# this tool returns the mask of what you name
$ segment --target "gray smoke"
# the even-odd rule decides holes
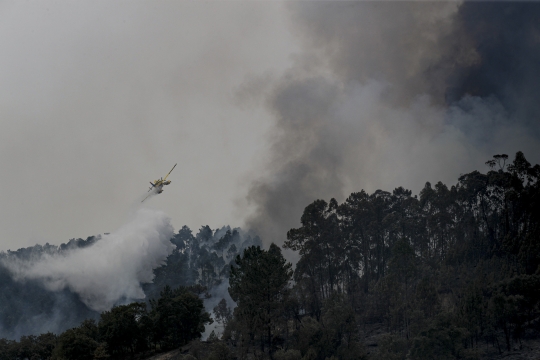
[[[242,101],[253,101],[253,94],[259,94],[258,100],[267,106],[275,118],[271,158],[267,162],[266,171],[250,187],[248,202],[256,209],[246,224],[261,235],[264,242],[282,243],[289,229],[298,225],[304,207],[318,198],[343,200],[352,191],[383,189],[389,191],[401,185],[417,193],[426,181],[454,183],[460,174],[480,168],[493,154],[523,151],[533,161],[538,162],[538,119],[540,108],[537,102],[540,86],[536,80],[539,69],[539,4],[528,3],[450,2],[291,2],[289,8],[297,35],[303,39],[303,52],[297,56],[295,66],[286,73],[266,81],[249,81],[239,93]]]
[[[70,249],[64,253],[44,254],[38,259],[23,260],[13,257],[9,257],[3,260],[3,265],[10,270],[16,281],[40,281],[49,291],[58,292],[68,289],[77,294],[88,307],[99,312],[108,310],[115,304],[143,299],[145,295],[140,284],[151,282],[154,276],[153,269],[163,264],[167,257],[173,251],[173,245],[170,241],[174,233],[169,217],[162,211],[145,208],[141,208],[134,212],[130,220],[116,231],[104,236],[90,247]]]
[[[215,315],[213,311],[214,307],[216,307],[221,300],[225,299],[228,307],[232,310],[236,307],[236,303],[231,297],[228,291],[229,284],[229,280],[227,278],[224,282],[217,286],[212,287],[209,292],[211,296],[209,299],[205,299],[204,304],[206,311],[210,313],[214,320],[213,324],[205,325],[205,330],[201,338],[204,342],[213,331],[219,337],[224,332],[224,327],[222,323],[218,323],[215,319]]]

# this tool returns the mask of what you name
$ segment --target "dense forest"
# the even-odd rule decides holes
[[[307,360],[390,359],[481,359],[522,348],[525,342],[537,339],[540,331],[540,165],[532,166],[519,151],[511,162],[506,155],[497,155],[486,163],[488,172],[475,171],[460,176],[455,186],[426,183],[418,196],[401,187],[389,192],[378,190],[371,194],[363,191],[351,194],[344,202],[317,200],[305,207],[300,227],[288,231],[283,247],[298,252],[299,259],[294,267],[284,259],[281,248],[273,244],[264,250],[258,238],[249,236],[237,229],[224,228],[216,232],[205,226],[194,236],[189,228],[183,227],[171,241],[177,246],[164,265],[156,269],[154,283],[145,285],[148,302],[119,305],[59,334],[23,335],[18,341],[0,339],[0,359],[82,359],[123,358],[178,348],[200,338],[205,325],[213,322],[203,304],[214,290],[228,284],[228,293],[236,304],[217,298],[211,313],[224,331],[210,334],[207,352],[201,351],[200,341],[182,358]],[[2,314],[4,324],[10,312],[7,308]]]
[[[100,314],[86,306],[75,293],[66,288],[61,291],[48,291],[40,280],[33,279],[15,280],[4,261],[11,260],[27,262],[36,262],[48,255],[62,256],[74,251],[91,246],[102,239],[101,235],[89,237],[85,240],[81,239],[72,239],[67,243],[57,246],[48,244],[19,249],[15,251],[0,252],[0,283],[2,291],[0,293],[0,338],[16,339],[23,335],[38,335],[43,332],[50,332],[60,333],[79,324],[86,319],[98,320]],[[208,225],[201,227],[195,236],[187,226],[183,227],[170,241],[176,246],[164,265],[154,270],[154,283],[142,284],[147,300],[158,297],[166,285],[174,288],[199,284],[205,286],[214,293],[226,278],[233,258],[249,246],[262,246],[260,238],[246,233],[239,228],[230,229],[229,225],[212,231]],[[226,291],[226,286],[222,291]]]

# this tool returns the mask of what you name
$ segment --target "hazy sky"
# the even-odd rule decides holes
[[[255,175],[268,146],[266,136],[271,124],[270,114],[263,108],[239,106],[236,94],[242,83],[251,77],[284,72],[298,46],[289,31],[288,19],[281,3],[172,1],[144,2],[77,1],[0,2],[0,165],[0,250],[13,249],[45,242],[56,243],[114,230],[123,224],[129,210],[147,189],[150,181],[166,174],[174,164],[178,163],[163,194],[150,200],[148,205],[162,209],[172,218],[175,229],[186,223],[195,230],[207,223],[213,228],[227,224],[239,226],[248,210],[234,204],[245,195],[250,178]]]
[[[202,225],[254,227],[266,240],[283,241],[286,230],[298,223],[303,208],[317,198],[342,200],[352,191],[409,187],[416,194],[426,181],[454,184],[459,174],[476,169],[487,170],[483,163],[496,153],[523,151],[532,163],[539,162],[538,97],[539,48],[539,5],[509,5],[505,3],[382,2],[236,1],[214,2],[186,1],[54,1],[0,2],[0,205],[0,251],[48,242],[54,244],[118,229],[149,186],[148,182],[166,174],[178,162],[164,193],[144,203],[168,213],[176,230],[185,223],[195,231]]]

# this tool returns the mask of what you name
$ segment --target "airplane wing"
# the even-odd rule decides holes
[[[166,180],[167,178],[174,169],[175,168],[177,164],[175,164],[171,170],[169,172],[164,178],[163,180]]]

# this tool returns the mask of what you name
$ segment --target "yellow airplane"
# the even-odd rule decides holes
[[[165,177],[154,181],[155,182],[150,182],[151,186],[148,191],[149,192],[155,189],[158,195],[159,194],[163,192],[163,187],[164,185],[168,185],[172,182],[169,180],[167,180],[167,178],[174,169],[175,168],[177,164],[176,163],[173,167]],[[142,202],[152,194],[148,194],[141,202]]]

